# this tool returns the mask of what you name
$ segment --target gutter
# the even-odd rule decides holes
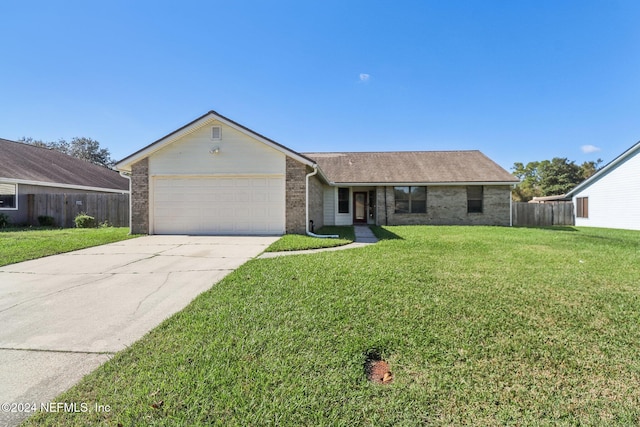
[[[392,187],[395,186],[426,186],[430,187],[441,186],[516,186],[520,181],[476,181],[478,182],[471,181],[449,182],[418,182],[420,181],[412,182],[333,182],[329,181],[329,185],[336,186],[361,187],[380,186]]]
[[[88,191],[95,191],[99,192],[108,193],[125,194],[127,190],[88,186],[72,184],[59,183],[30,180],[1,177],[0,178],[4,182],[16,184],[33,185],[47,187],[52,187],[68,189]]]
[[[318,172],[318,168],[317,164],[313,164],[313,171],[306,175],[306,187],[305,185],[306,190],[305,205],[306,210],[305,217],[305,228],[306,234],[312,237],[321,238],[339,238],[339,235],[320,235],[310,232],[309,227],[309,178],[317,174]]]

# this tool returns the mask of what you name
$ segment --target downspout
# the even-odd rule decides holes
[[[133,220],[132,215],[132,184],[131,175],[127,174],[123,171],[119,171],[120,176],[129,180],[129,223],[130,233],[128,234],[132,234],[132,225],[133,227],[132,220]]]
[[[313,171],[306,175],[306,189],[305,206],[306,210],[305,219],[305,226],[306,234],[312,237],[321,238],[339,238],[339,235],[320,235],[313,233],[309,230],[309,178],[317,174],[318,172],[318,167],[315,163],[313,166]]]

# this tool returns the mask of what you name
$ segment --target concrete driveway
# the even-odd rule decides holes
[[[48,403],[113,355],[133,343],[169,316],[185,307],[191,300],[248,260],[259,254],[278,237],[150,236],[125,241],[6,266],[0,269],[0,403]],[[0,425],[13,425],[30,414],[22,412],[8,412],[4,404],[0,416]]]

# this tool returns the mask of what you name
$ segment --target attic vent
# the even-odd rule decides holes
[[[221,127],[219,126],[213,126],[212,129],[212,139],[215,140],[220,140],[221,138]]]

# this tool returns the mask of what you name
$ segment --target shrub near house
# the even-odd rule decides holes
[[[96,226],[96,222],[94,217],[86,214],[87,213],[81,213],[75,217],[74,221],[77,228],[95,228]]]

